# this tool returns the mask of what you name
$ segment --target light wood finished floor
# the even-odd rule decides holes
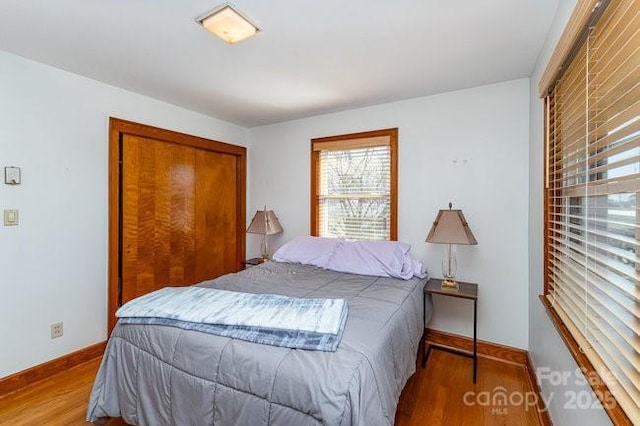
[[[538,425],[535,407],[526,408],[523,404],[518,404],[520,395],[531,391],[527,384],[526,373],[523,367],[483,358],[479,359],[477,385],[471,382],[472,360],[434,349],[426,368],[420,368],[407,384],[401,397],[396,418],[396,426],[427,425]],[[90,390],[100,359],[96,359],[12,394],[0,397],[0,425],[78,425],[87,424],[84,420]],[[492,396],[501,391],[500,386],[515,405],[479,405],[485,402],[484,396]],[[112,419],[102,424],[110,426],[120,426],[125,424],[119,419]],[[465,393],[467,402],[480,402],[473,405],[465,404]]]

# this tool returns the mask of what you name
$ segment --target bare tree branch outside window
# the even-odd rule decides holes
[[[388,146],[373,147],[344,150],[329,150],[321,152],[321,165],[322,180],[320,199],[323,221],[321,227],[326,235],[350,239],[388,239],[390,218],[390,155]]]

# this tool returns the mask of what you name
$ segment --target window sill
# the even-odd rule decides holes
[[[596,396],[603,395],[611,395],[611,393],[586,356],[581,350],[578,343],[571,334],[552,305],[547,299],[544,294],[539,296],[541,302],[544,306],[548,315],[574,359],[586,377],[597,377],[597,380],[587,380]],[[632,425],[632,423],[618,403],[611,406],[604,404],[603,407],[610,418],[614,425]]]

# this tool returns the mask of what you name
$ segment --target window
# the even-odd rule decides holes
[[[349,239],[390,240],[397,240],[397,141],[398,129],[394,128],[369,132],[313,139],[311,143],[311,235],[337,237]]]
[[[640,17],[640,0],[611,0],[603,11],[596,9],[580,42],[573,49],[571,57],[564,65],[562,74],[552,85],[545,100],[547,145],[546,150],[545,207],[545,297],[549,308],[569,336],[565,336],[581,366],[598,373],[604,387],[597,387],[596,393],[614,422],[640,424],[640,213],[638,199],[640,188]],[[608,395],[613,395],[615,404],[611,404]]]

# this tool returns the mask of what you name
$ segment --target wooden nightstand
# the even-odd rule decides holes
[[[262,258],[259,258],[255,257],[257,258],[252,258],[242,261],[243,269],[247,269],[253,266],[261,265],[260,264],[265,262],[266,260]]]
[[[426,339],[423,339],[423,351],[422,366],[424,367],[431,351],[434,348],[446,351],[452,353],[468,357],[473,359],[473,383],[476,383],[477,373],[477,314],[478,284],[458,282],[459,287],[459,291],[452,291],[442,290],[441,285],[443,280],[439,279],[430,279],[424,289],[424,295],[433,294],[458,298],[473,300],[473,352],[469,352],[437,344],[430,343],[427,351],[426,346]]]

